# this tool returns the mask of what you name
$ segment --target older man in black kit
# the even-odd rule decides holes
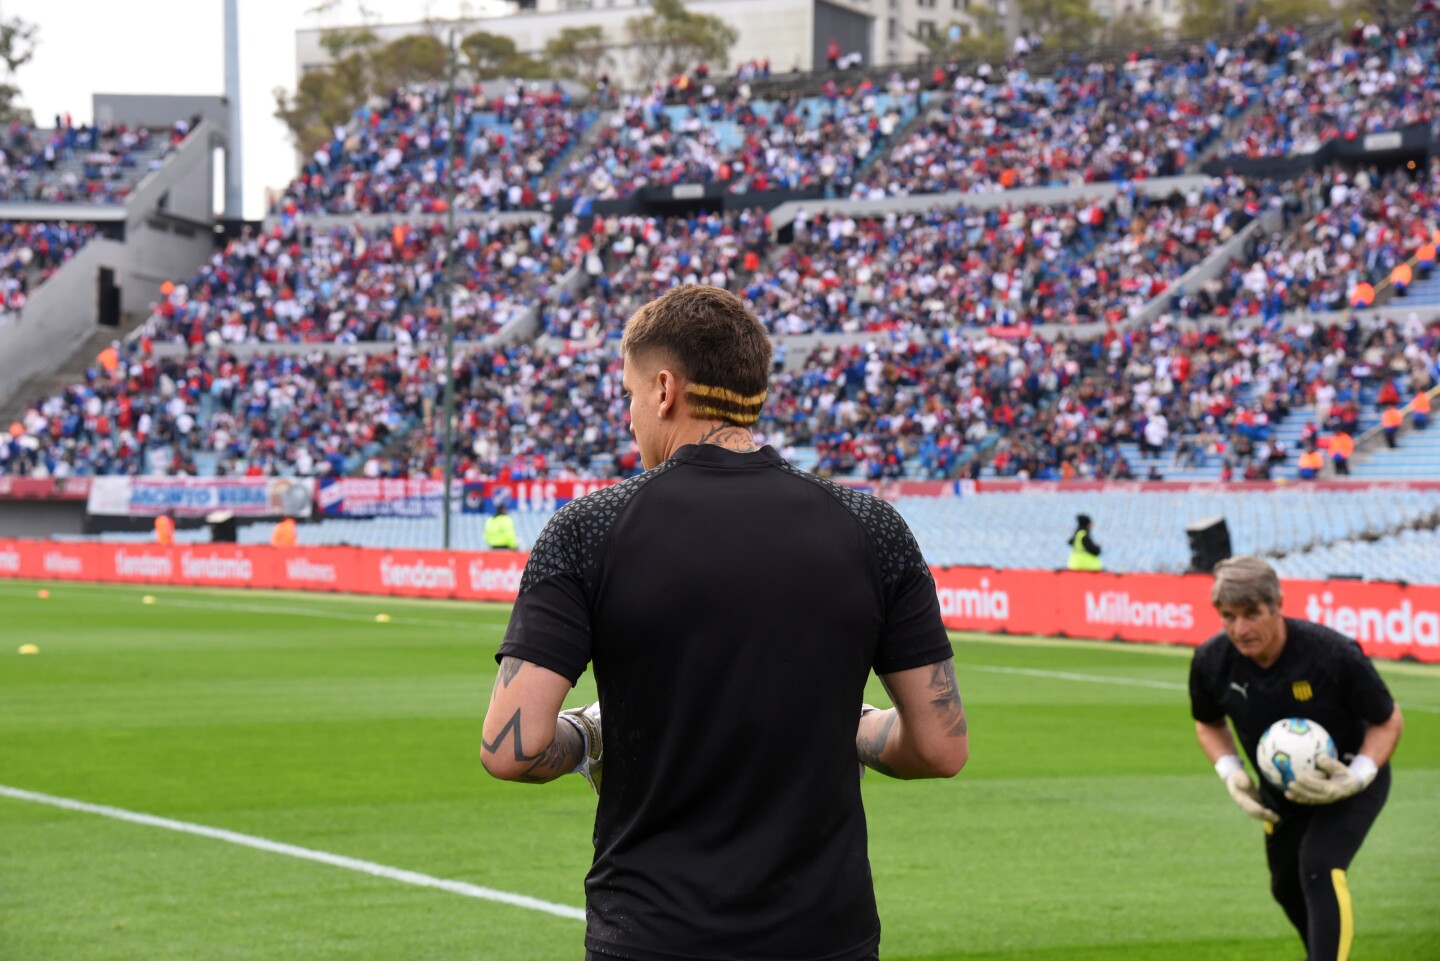
[[[1274,570],[1260,557],[1236,557],[1217,564],[1211,598],[1225,628],[1198,648],[1193,658],[1189,686],[1197,739],[1239,808],[1263,822],[1272,893],[1304,940],[1310,961],[1346,961],[1355,930],[1346,871],[1386,801],[1390,787],[1389,761],[1403,729],[1403,718],[1378,673],[1355,641],[1321,625],[1282,616],[1280,584]],[[1342,760],[1320,759],[1325,778],[1303,775],[1283,792],[1262,779],[1258,791],[1238,756],[1228,717],[1253,767],[1259,740],[1269,725],[1289,717],[1302,717],[1321,724],[1333,738]]]
[[[880,937],[856,762],[899,778],[950,777],[967,761],[968,731],[932,577],[908,528],[889,504],[802,473],[750,434],[766,394],[772,349],[764,330],[740,299],[716,287],[675,287],[629,319],[621,346],[634,435],[647,473],[572,502],[555,515],[535,545],[500,652],[500,670],[485,723],[481,759],[495,777],[541,783],[575,770],[599,790],[594,863],[586,880],[588,957],[638,961],[859,961],[877,957]],[[603,715],[596,705],[556,714],[567,691],[592,661]],[[897,708],[878,710],[861,705],[870,670],[880,675]]]

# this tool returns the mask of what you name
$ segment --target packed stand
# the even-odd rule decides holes
[[[223,352],[170,359],[156,359],[136,343],[123,351],[111,347],[88,372],[85,381],[35,403],[0,438],[0,474],[53,477],[118,474],[322,475],[355,473],[376,448],[417,419],[436,391],[428,358],[404,352],[387,355],[256,356],[245,361]]]
[[[1108,61],[1083,62],[1077,55],[1048,77],[1032,77],[1022,60],[1001,69],[982,64],[972,74],[951,69],[935,79],[949,89],[928,112],[928,118],[869,169],[850,195],[865,198],[953,191],[971,192],[1150,178],[1182,174],[1263,91],[1302,40],[1294,30],[1267,31],[1238,46],[1195,45],[1178,58],[1164,60],[1136,51],[1122,63]]]
[[[581,155],[564,164],[553,193],[559,197],[581,196],[603,200],[624,198],[645,187],[666,187],[678,184],[722,184],[730,193],[818,189],[833,197],[847,195],[865,163],[884,149],[888,139],[917,111],[921,96],[915,83],[907,83],[896,74],[882,86],[867,78],[843,88],[827,80],[818,96],[789,95],[777,100],[753,99],[745,82],[726,95],[707,84],[685,105],[669,105],[666,87],[623,99],[612,120]]]
[[[302,219],[287,219],[262,234],[249,231],[234,239],[189,281],[166,285],[146,330],[155,340],[217,345],[234,343],[395,341],[405,343],[442,337],[444,322],[443,286],[445,234],[444,223],[397,224],[368,228],[355,224],[325,228],[307,226]],[[539,220],[522,224],[468,223],[456,226],[454,271],[456,286],[452,307],[458,340],[476,340],[488,336],[528,311],[569,267],[571,220],[555,225]]]
[[[359,107],[348,125],[336,128],[333,139],[316,150],[274,206],[276,213],[436,213],[446,211],[451,190],[446,174],[451,148],[451,112],[445,86],[428,85],[418,90],[395,90],[384,105]],[[542,177],[569,150],[593,118],[593,113],[575,106],[561,89],[531,90],[518,83],[498,96],[488,97],[482,84],[457,93],[458,124],[465,140],[456,175],[456,209],[482,211],[535,209]]]
[[[1178,312],[1191,317],[1218,314],[1233,318],[1258,316],[1268,321],[1295,309],[1322,313],[1350,308],[1351,294],[1360,284],[1382,285],[1396,267],[1412,259],[1423,246],[1431,244],[1440,208],[1440,160],[1413,176],[1402,169],[1383,174],[1374,169],[1349,172],[1334,168],[1303,175],[1285,186],[1286,196],[1303,197],[1302,208],[1316,213],[1294,229],[1259,236],[1248,258],[1233,260],[1221,275],[1186,291],[1177,291],[1174,306]]]
[[[989,475],[1038,479],[1104,478],[1136,479],[1136,469],[1121,452],[1127,443],[1182,459],[1209,456],[1218,462],[1217,478],[1268,478],[1283,465],[1292,470],[1299,450],[1287,450],[1272,438],[1271,428],[1296,407],[1315,405],[1313,428],[1305,431],[1306,444],[1322,444],[1331,432],[1357,430],[1362,392],[1394,380],[1413,393],[1430,387],[1440,375],[1440,322],[1426,326],[1414,318],[1367,332],[1354,325],[1326,329],[1310,323],[1289,331],[1183,331],[1165,320],[1142,332],[1113,332],[1098,340],[984,337],[970,341],[950,331],[915,338],[816,348],[800,370],[775,376],[763,426],[785,443],[813,450],[813,466],[822,473],[880,478],[940,478]]]
[[[903,332],[954,327],[1120,321],[1136,313],[1258,214],[1267,200],[1260,192],[1235,181],[1221,181],[1192,194],[1156,198],[1125,190],[1110,201],[1084,201],[1071,204],[1030,204],[987,210],[954,209],[859,218],[841,214],[796,219],[793,244],[743,288],[763,321],[776,335],[821,332]]]
[[[1371,133],[1397,130],[1415,124],[1434,124],[1440,99],[1440,68],[1436,56],[1437,28],[1433,12],[1403,24],[1357,20],[1350,31],[1328,41],[1305,57],[1289,75],[1266,94],[1259,109],[1245,117],[1226,141],[1223,151],[1227,157],[1252,159],[1311,154],[1336,138],[1348,140]]]
[[[578,242],[586,282],[579,290],[561,290],[544,305],[543,322],[547,334],[579,343],[619,336],[627,319],[639,307],[674,285],[702,283],[729,288],[758,271],[770,247],[771,222],[763,210],[755,210],[664,218],[636,216],[596,217]]]
[[[153,169],[157,169],[189,133],[191,123],[179,120],[166,131],[152,133],[149,128],[120,125],[75,125],[68,115],[56,118],[55,128],[46,131],[14,120],[6,127],[0,147],[0,201],[17,202],[118,204],[124,201],[140,178]]]

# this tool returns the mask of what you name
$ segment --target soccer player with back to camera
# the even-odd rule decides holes
[[[1225,629],[1195,650],[1188,684],[1198,740],[1240,809],[1263,822],[1272,893],[1306,944],[1309,961],[1345,961],[1354,932],[1346,871],[1386,801],[1391,781],[1388,762],[1404,727],[1402,715],[1368,657],[1355,641],[1322,625],[1282,616],[1280,582],[1270,565],[1259,557],[1237,557],[1217,564],[1211,597]],[[1257,771],[1257,743],[1273,722],[1299,716],[1318,723],[1331,735],[1342,760],[1322,756],[1317,762],[1325,777],[1302,773],[1283,793],[1261,776],[1258,791],[1242,764],[1226,721],[1227,716]]]
[[[709,961],[878,958],[879,934],[857,762],[895,778],[953,777],[969,757],[967,724],[932,577],[909,529],[891,505],[795,469],[750,434],[766,395],[772,345],[754,314],[734,294],[710,286],[680,286],[641,308],[627,323],[621,344],[632,431],[647,472],[569,503],[551,519],[533,548],[498,658],[500,667],[484,726],[481,761],[495,777],[538,783],[581,772],[599,793],[593,864],[586,881],[588,959]],[[599,703],[558,712],[566,693],[593,662]],[[897,707],[880,711],[861,703],[873,668]]]

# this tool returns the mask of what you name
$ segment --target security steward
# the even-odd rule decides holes
[[[1346,871],[1386,801],[1391,780],[1388,763],[1403,729],[1403,718],[1382,679],[1357,642],[1325,626],[1282,616],[1280,582],[1270,565],[1259,557],[1236,557],[1217,564],[1211,597],[1224,629],[1200,646],[1193,656],[1189,681],[1192,714],[1199,742],[1240,810],[1263,822],[1271,892],[1301,936],[1311,961],[1343,961],[1348,957],[1355,930]],[[1298,716],[1319,723],[1333,738],[1341,759],[1320,758],[1323,777],[1304,773],[1283,792],[1260,777],[1258,791],[1239,757],[1227,718],[1253,767],[1260,737],[1276,721]]]
[[[514,520],[508,513],[504,504],[497,504],[493,515],[487,519],[484,530],[485,541],[490,549],[502,550],[514,550],[518,548],[518,542]]]
[[[1103,563],[1100,558],[1101,549],[1091,536],[1092,520],[1087,514],[1079,514],[1076,519],[1077,529],[1070,539],[1071,551],[1067,566],[1069,570],[1098,571],[1103,570]]]

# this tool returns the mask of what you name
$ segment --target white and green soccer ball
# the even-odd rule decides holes
[[[1322,754],[1336,759],[1338,755],[1332,736],[1319,723],[1305,718],[1286,718],[1272,724],[1261,737],[1257,747],[1256,758],[1260,774],[1271,784],[1282,791],[1303,774],[1317,774],[1324,777],[1316,762]]]

